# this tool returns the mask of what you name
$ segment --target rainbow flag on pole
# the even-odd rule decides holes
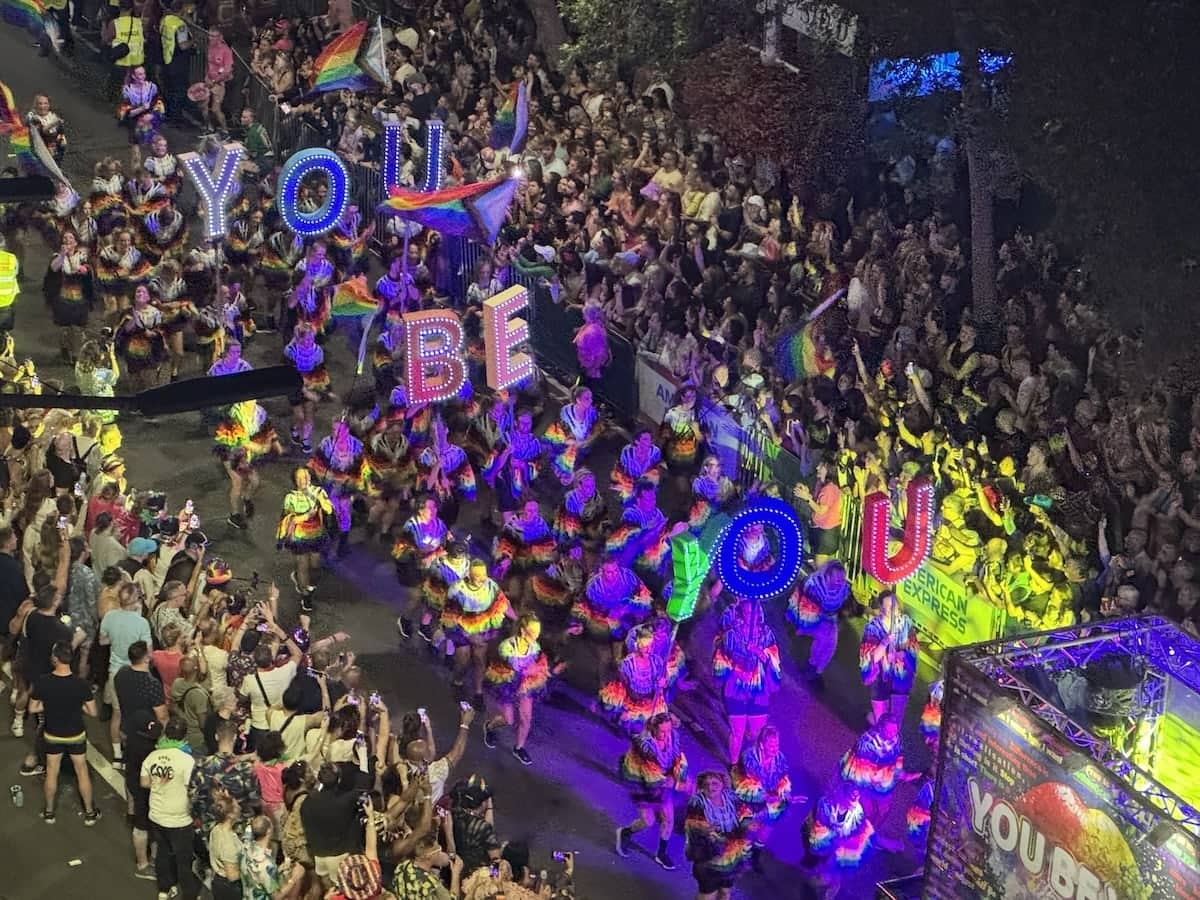
[[[393,187],[390,191],[390,198],[379,206],[379,212],[400,217],[446,235],[459,235],[492,244],[505,220],[518,184],[516,178],[504,178],[496,180],[457,186],[431,192],[422,192]]]
[[[331,305],[331,315],[335,318],[354,318],[371,315],[378,311],[378,303],[368,287],[366,277],[361,275],[337,285]]]
[[[368,26],[366,22],[359,22],[347,31],[333,39],[324,49],[313,64],[313,74],[309,96],[336,90],[358,91],[374,86],[376,81],[358,65],[357,61],[367,35]]]
[[[490,146],[497,151],[507,147],[511,154],[517,154],[523,145],[528,125],[528,101],[526,85],[522,82],[513,82],[503,104],[497,112],[490,138]]]
[[[774,356],[777,369],[784,378],[790,382],[802,379],[832,375],[836,368],[836,361],[832,354],[818,343],[816,329],[820,321],[819,319],[785,333],[777,340]]]
[[[15,98],[6,83],[0,82],[0,133],[8,136],[10,152],[17,157],[21,171],[40,173],[41,169],[33,149],[31,133],[16,106]]]
[[[25,29],[40,39],[45,30],[46,9],[42,0],[0,0],[0,19],[11,25]]]

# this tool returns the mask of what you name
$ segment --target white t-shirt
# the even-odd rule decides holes
[[[143,762],[140,773],[142,777],[148,778],[150,783],[149,818],[154,823],[166,828],[180,828],[192,825],[191,805],[188,792],[188,788],[195,762],[191,754],[173,747],[154,750]]]
[[[208,673],[202,685],[211,692],[215,687],[228,687],[226,673],[229,653],[219,647],[204,644],[202,651],[205,657]]]
[[[269,728],[280,732],[285,745],[285,755],[288,760],[297,760],[306,755],[306,740],[308,715],[301,713],[293,714],[285,710],[273,709],[267,713],[267,720]],[[286,729],[281,726],[288,722]]]
[[[426,770],[430,784],[431,794],[431,801],[434,805],[440,800],[444,793],[446,783],[450,773],[450,764],[448,758],[442,757],[430,763]],[[402,771],[405,788],[409,779],[416,770],[410,762],[407,771]]]
[[[243,679],[240,689],[241,694],[249,699],[251,704],[251,727],[267,731],[267,712],[270,707],[279,705],[284,692],[297,673],[297,663],[290,660],[284,664],[266,672],[258,671],[247,676]]]

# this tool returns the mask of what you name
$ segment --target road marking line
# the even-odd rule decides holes
[[[89,741],[86,746],[86,759],[98,776],[104,780],[114,792],[124,800],[127,799],[123,774],[113,767],[110,761]]]

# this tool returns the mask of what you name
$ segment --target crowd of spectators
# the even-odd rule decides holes
[[[8,484],[0,534],[0,653],[12,682],[13,734],[20,737],[35,713],[39,739],[21,767],[24,776],[45,775],[43,820],[55,822],[60,765],[68,755],[76,771],[87,825],[98,820],[85,758],[83,716],[108,712],[114,767],[124,771],[137,876],[157,881],[159,896],[197,897],[199,874],[217,898],[322,896],[409,897],[571,896],[571,857],[551,875],[531,870],[528,846],[496,837],[491,791],[483,779],[457,772],[476,714],[469,705],[463,710],[453,744],[441,755],[425,709],[394,716],[365,681],[343,631],[317,639],[303,613],[290,628],[281,627],[278,590],[236,576],[222,559],[213,558],[190,501],[182,511],[168,510],[164,494],[130,488],[120,458],[101,458],[90,413],[81,423],[58,411],[40,420],[15,418],[8,412],[0,422]]]
[[[1195,411],[1163,386],[1136,378],[1138,343],[1112,327],[1088,301],[1088,280],[1050,241],[1017,231],[1001,244],[997,272],[997,310],[977,311],[970,303],[969,242],[951,210],[925,186],[952,183],[961,163],[952,139],[930,140],[929,152],[871,165],[845,184],[792,187],[775,169],[729,152],[717,136],[688,121],[670,85],[641,73],[630,82],[574,64],[553,72],[535,46],[533,25],[518,6],[438,3],[417,12],[392,9],[386,54],[394,81],[388,91],[331,94],[291,109],[352,163],[378,164],[382,121],[392,116],[408,125],[404,178],[411,183],[422,170],[421,121],[442,119],[454,143],[448,179],[472,181],[518,170],[524,179],[508,227],[477,273],[476,293],[499,289],[519,271],[544,277],[560,302],[582,308],[739,417],[792,450],[810,474],[822,459],[847,500],[878,489],[894,492],[893,510],[903,512],[902,488],[916,475],[932,476],[941,499],[933,563],[960,580],[967,592],[1007,611],[1011,630],[1051,626],[1136,610],[1164,613],[1196,629],[1195,557],[1199,548]],[[340,14],[265,23],[254,31],[253,67],[284,103],[298,99],[319,48],[350,21]],[[529,140],[518,158],[488,143],[495,116],[516,81],[524,81],[530,98]],[[781,364],[814,310],[821,314],[807,328],[819,369],[798,374]],[[435,243],[417,238],[413,256],[434,265]]]

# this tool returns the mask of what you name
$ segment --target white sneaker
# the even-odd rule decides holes
[[[11,728],[11,732],[14,737],[23,737],[24,733],[24,715],[22,714],[14,717]]]

